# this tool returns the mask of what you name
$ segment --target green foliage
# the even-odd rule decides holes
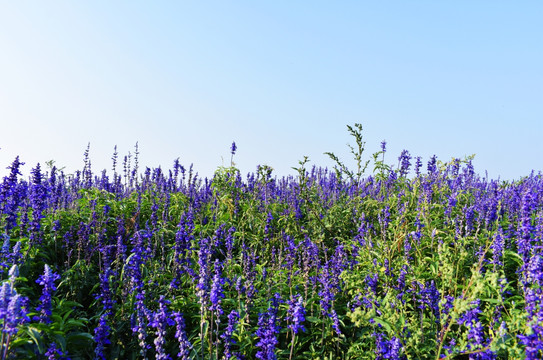
[[[338,179],[342,179],[342,175],[347,175],[350,180],[353,181],[360,182],[361,178],[369,164],[369,159],[364,164],[363,159],[363,155],[365,148],[365,142],[363,139],[362,131],[363,129],[361,124],[357,123],[353,126],[347,125],[348,133],[355,139],[356,147],[349,144],[347,144],[353,156],[356,163],[356,174],[351,171],[333,152],[325,152],[324,154],[328,155],[336,164],[335,169]]]

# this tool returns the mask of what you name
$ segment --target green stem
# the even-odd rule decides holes
[[[292,336],[291,347],[290,351],[289,360],[291,360],[292,359],[294,346],[295,340],[296,335],[295,334],[293,330]]]
[[[201,307],[201,315],[200,332],[201,352],[201,358],[204,359],[204,350],[205,352],[204,345],[204,332],[203,330],[205,322],[205,308],[203,304]]]

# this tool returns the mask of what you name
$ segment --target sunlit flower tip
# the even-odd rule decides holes
[[[19,277],[19,269],[17,265],[13,265],[10,269],[8,274],[10,279],[13,279]]]
[[[292,324],[288,326],[292,329],[295,334],[301,331],[306,331],[306,328],[302,324],[305,320],[305,309],[303,305],[303,299],[301,295],[296,296],[298,297],[289,302],[288,319],[292,321]]]
[[[400,174],[405,176],[408,172],[411,165],[411,157],[408,151],[407,150],[403,150],[399,158],[400,168]]]
[[[0,237],[1,238],[3,237],[4,239],[4,243],[1,250],[2,254],[6,254],[9,252],[10,244],[11,244],[9,235],[5,234],[1,234]]]
[[[42,293],[40,297],[40,305],[35,309],[41,312],[39,319],[42,322],[49,323],[50,321],[49,317],[51,316],[52,310],[51,297],[53,292],[57,290],[55,283],[56,280],[60,279],[59,275],[51,270],[49,266],[46,263],[43,276],[41,274],[35,282],[43,286]]]
[[[237,149],[236,143],[234,142],[232,142],[231,149],[231,154],[234,155]]]
[[[4,327],[3,331],[8,334],[12,335],[17,333],[18,329],[17,330],[18,325],[23,323],[29,320],[27,316],[26,311],[23,306],[24,299],[18,294],[14,293],[9,302],[6,312],[1,316],[4,317],[5,315],[5,320]]]

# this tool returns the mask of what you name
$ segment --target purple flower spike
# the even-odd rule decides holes
[[[171,359],[170,355],[165,352],[166,339],[165,338],[167,327],[176,324],[170,317],[170,313],[168,310],[167,305],[170,303],[162,294],[159,299],[159,310],[153,316],[152,320],[149,325],[156,329],[156,337],[154,341],[156,352],[156,360],[169,360]]]
[[[302,324],[305,320],[305,309],[303,303],[303,299],[301,295],[298,295],[288,302],[289,306],[287,318],[291,323],[289,327],[296,335],[300,331],[306,331],[306,327]]]
[[[18,330],[17,327],[30,319],[26,316],[26,311],[22,306],[22,302],[23,298],[18,294],[15,293],[11,298],[7,306],[7,308],[4,314],[4,327],[3,331],[7,334],[12,335],[16,334]]]
[[[376,345],[376,358],[374,358],[378,360],[389,359],[404,359],[401,356],[402,345],[399,339],[393,336],[391,340],[387,340],[383,334],[379,333],[373,333],[372,336],[375,337]]]
[[[399,158],[398,157],[400,163],[399,170],[400,176],[404,176],[408,174],[410,166],[411,166],[411,157],[408,151],[407,150],[403,150]]]
[[[181,313],[175,312],[174,317],[176,325],[176,331],[175,336],[178,341],[179,345],[179,352],[177,355],[178,359],[185,360],[189,360],[190,350],[192,347],[191,343],[188,340],[187,335],[185,329],[185,322],[183,317]]]
[[[62,353],[57,347],[56,343],[52,342],[54,343],[51,343],[45,355],[46,356],[48,360],[53,360],[58,359],[58,356],[63,354]]]
[[[112,343],[108,340],[109,333],[111,329],[107,323],[107,319],[110,312],[105,312],[100,318],[99,323],[94,332],[94,339],[97,344],[95,350],[95,358],[105,360],[107,359],[105,352],[105,346]]]
[[[239,313],[233,309],[228,316],[228,324],[223,334],[220,335],[221,339],[223,339],[224,343],[224,354],[226,360],[231,359],[233,355],[232,352],[231,347],[235,342],[232,337],[239,319]]]
[[[221,299],[224,298],[223,287],[225,283],[225,279],[221,277],[221,264],[217,258],[215,261],[215,274],[212,283],[210,293],[210,299],[211,305],[209,309],[214,312],[219,316],[223,314],[223,311],[221,307]]]
[[[256,333],[259,340],[256,346],[261,349],[257,352],[256,357],[261,360],[273,360],[277,359],[275,352],[275,348],[279,343],[276,334],[278,334],[280,329],[277,325],[277,317],[278,305],[279,299],[276,297],[272,299],[272,303],[267,312],[259,314],[258,323],[259,328]]]
[[[39,317],[39,321],[45,323],[51,323],[50,317],[52,313],[52,308],[51,299],[53,292],[57,290],[55,283],[56,280],[60,279],[59,275],[51,270],[49,266],[46,263],[45,267],[44,274],[39,276],[38,280],[35,282],[42,286],[43,286],[42,295],[40,296],[40,300],[41,304],[35,309],[41,312],[41,314]]]

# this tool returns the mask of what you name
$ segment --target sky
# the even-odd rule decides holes
[[[233,160],[242,173],[254,172],[258,164],[271,166],[278,177],[291,174],[305,155],[310,159],[309,166],[334,166],[323,152],[334,152],[350,167],[356,166],[347,144],[354,144],[345,125],[362,124],[366,144],[365,159],[370,159],[384,139],[387,143],[385,162],[396,167],[402,149],[426,162],[435,154],[442,162],[475,154],[475,172],[493,179],[515,180],[543,169],[543,1],[214,1],[20,1],[0,1],[0,175],[4,176],[15,156],[19,155],[27,172],[37,164],[52,160],[68,174],[83,168],[85,150],[89,143],[93,171],[111,170],[115,145],[120,158],[134,151],[138,143],[140,168],[160,166],[167,171],[177,157],[187,169],[191,164],[202,177],[209,177],[221,166],[230,166],[232,141],[238,148]]]

